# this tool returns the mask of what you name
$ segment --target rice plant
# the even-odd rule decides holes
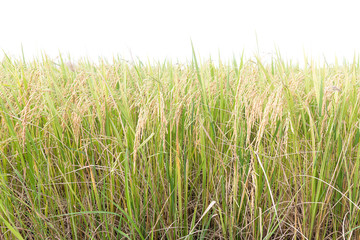
[[[102,61],[97,64],[84,60],[72,65],[61,59],[58,64],[47,57],[29,62],[5,57],[0,66],[0,239],[254,239],[356,239],[360,237],[360,90],[360,74],[359,61],[341,64],[323,65],[307,60],[304,68],[282,61],[280,57],[269,63],[262,63],[260,58],[233,60],[216,64],[209,61],[199,61],[194,54],[192,62],[181,65],[169,61],[147,64],[141,62],[129,63],[117,58],[113,63]]]

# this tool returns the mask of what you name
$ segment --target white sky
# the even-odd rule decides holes
[[[131,55],[145,61],[149,59],[165,60],[170,58],[182,60],[191,59],[191,38],[197,53],[205,59],[210,55],[216,60],[219,51],[223,60],[228,60],[234,55],[239,57],[244,49],[247,57],[252,57],[257,50],[256,35],[260,52],[265,58],[278,47],[283,58],[303,61],[303,52],[317,60],[326,57],[327,62],[334,62],[335,54],[341,62],[344,57],[351,61],[355,52],[360,53],[360,2],[344,0],[339,1],[305,0],[300,1],[260,0],[233,1],[227,0],[216,1],[188,0],[177,1],[165,0],[92,1],[70,0],[55,1],[49,0],[0,0],[0,49],[12,56],[21,57],[21,43],[24,49],[26,59],[41,56],[42,50],[54,59],[60,51],[63,55],[70,54],[72,58],[87,57],[95,61],[99,56],[111,59],[113,55],[119,54],[130,61]],[[4,57],[1,50],[0,60]]]

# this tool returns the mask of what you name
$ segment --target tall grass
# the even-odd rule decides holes
[[[308,61],[303,69],[275,58],[271,63],[263,64],[259,58],[253,61],[243,59],[226,63],[199,62],[195,55],[192,62],[183,66],[166,62],[150,65],[140,62],[133,64],[118,60],[111,64],[104,62],[96,65],[83,60],[76,65],[56,64],[46,57],[39,61],[27,62],[5,58],[0,64],[0,192],[0,239],[236,239],[354,239],[360,237],[360,142],[360,73],[359,62],[322,66]]]

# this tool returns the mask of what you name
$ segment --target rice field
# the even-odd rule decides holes
[[[0,66],[0,239],[187,239],[358,239],[360,235],[360,76],[359,61],[321,65],[305,58],[304,68],[284,61],[279,57],[266,64],[259,58],[247,59],[243,58],[215,64],[210,61],[199,61],[194,54],[192,61],[181,65],[168,61],[151,64],[142,62],[130,63],[116,58],[112,64],[104,60],[97,64],[84,60],[68,65],[64,59],[57,64],[47,57],[27,62],[23,60],[4,58]]]

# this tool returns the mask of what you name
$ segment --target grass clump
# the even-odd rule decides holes
[[[290,239],[353,239],[359,236],[360,175],[359,62],[321,66],[308,62],[303,69],[276,59],[265,65],[259,60],[215,64],[211,62],[199,63],[194,56],[193,62],[182,66],[168,62],[146,65],[141,62],[133,64],[118,60],[111,64],[104,62],[94,64],[84,61],[76,65],[56,64],[47,58],[29,63],[5,58],[0,64],[0,233],[1,239]]]

